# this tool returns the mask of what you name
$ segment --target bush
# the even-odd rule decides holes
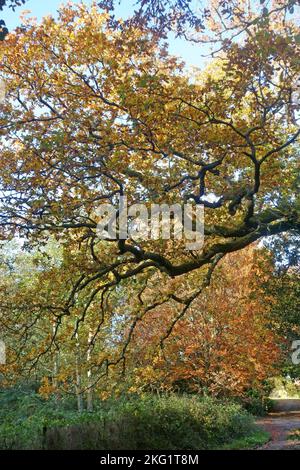
[[[246,410],[250,413],[255,416],[265,416],[268,412],[272,411],[272,400],[270,400],[269,396],[272,389],[272,385],[270,381],[266,381],[260,389],[253,388],[248,390],[246,396],[241,399],[240,402]]]
[[[54,402],[46,402],[33,395],[17,400],[19,406],[15,404],[0,426],[0,447],[8,449],[88,449],[111,450],[123,449],[176,450],[195,450],[215,448],[241,437],[251,435],[255,428],[253,418],[239,404],[221,401],[211,398],[200,398],[196,396],[176,395],[165,397],[150,396],[125,398],[117,400],[110,400],[99,404],[95,412],[78,414],[63,403],[60,409],[55,409]]]

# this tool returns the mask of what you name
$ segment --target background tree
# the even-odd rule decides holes
[[[250,389],[258,390],[263,386],[264,380],[279,372],[282,359],[283,338],[277,333],[276,322],[271,316],[272,300],[269,294],[263,292],[262,283],[273,277],[273,269],[271,260],[268,254],[254,247],[250,247],[234,254],[228,255],[214,272],[211,284],[195,302],[183,318],[178,321],[171,334],[168,333],[169,324],[178,313],[175,303],[169,303],[155,309],[138,324],[130,349],[130,364],[128,372],[133,384],[131,390],[186,391],[213,395],[245,397]],[[163,349],[161,349],[162,337],[164,337]],[[192,280],[197,284],[197,275]]]
[[[214,271],[211,284],[183,315],[177,299],[187,296],[202,284],[201,273],[195,271],[182,281],[178,278],[173,280],[156,273],[135,279],[128,279],[126,283],[117,286],[106,299],[99,285],[99,302],[92,302],[96,292],[92,290],[82,292],[68,315],[62,315],[67,297],[72,301],[68,284],[71,269],[80,273],[81,253],[72,253],[73,264],[69,264],[70,253],[67,246],[63,250],[50,243],[42,252],[25,256],[21,253],[13,260],[12,255],[6,260],[1,277],[0,292],[0,316],[1,334],[8,347],[7,364],[0,369],[7,385],[31,378],[38,382],[40,394],[47,398],[55,394],[58,400],[64,396],[76,396],[79,410],[92,409],[94,396],[105,398],[113,393],[145,391],[187,391],[205,394],[245,397],[250,389],[260,390],[265,380],[280,370],[283,358],[288,356],[285,331],[279,328],[280,314],[274,315],[276,304],[274,295],[263,289],[273,277],[273,267],[268,253],[252,247],[227,256]],[[49,254],[56,252],[56,265],[49,263]]]
[[[293,363],[292,354],[296,348],[292,343],[299,340],[300,330],[299,316],[300,314],[300,298],[299,265],[297,266],[292,266],[279,270],[272,280],[269,280],[264,287],[265,291],[269,293],[275,300],[272,310],[272,314],[276,329],[285,340],[282,344],[285,360],[283,370],[284,375],[288,374],[293,378],[299,379],[300,368],[298,363]]]

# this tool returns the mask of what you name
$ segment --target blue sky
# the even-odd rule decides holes
[[[39,21],[44,16],[48,14],[55,16],[56,12],[60,5],[68,3],[68,0],[50,0],[46,1],[42,0],[27,0],[25,5],[16,9],[15,13],[7,8],[1,13],[0,17],[5,20],[6,24],[10,31],[20,24],[20,12],[26,10],[31,10],[32,16],[36,16]],[[184,40],[172,37],[169,38],[170,53],[181,57],[186,62],[187,66],[191,66],[202,67],[204,62],[201,56],[201,49],[203,55],[203,46],[194,45]],[[133,10],[134,0],[123,0],[117,10],[117,16],[125,18],[128,17]],[[80,3],[82,0],[73,0],[73,3]],[[90,4],[90,0],[84,0],[84,3]]]

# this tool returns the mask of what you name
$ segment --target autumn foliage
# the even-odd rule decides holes
[[[155,390],[187,390],[199,393],[210,393],[216,395],[242,395],[250,388],[259,388],[263,381],[276,372],[276,366],[280,365],[282,338],[273,331],[270,313],[273,301],[261,288],[262,281],[267,281],[271,276],[270,261],[264,254],[254,248],[241,251],[238,255],[229,255],[215,272],[211,285],[195,302],[183,319],[179,320],[170,337],[166,340],[162,350],[160,343],[176,310],[173,305],[156,308],[138,325],[132,347],[132,365],[135,385],[131,389],[144,390],[148,388]]]
[[[248,2],[236,2],[226,24],[218,14],[208,19],[208,28],[218,44],[221,40],[219,53],[201,70],[188,71],[180,59],[171,55],[157,30],[148,22],[117,22],[94,2],[92,6],[68,4],[59,10],[58,19],[48,16],[39,24],[28,18],[0,44],[0,78],[5,82],[6,96],[0,110],[0,177],[1,195],[0,236],[3,243],[0,288],[0,321],[8,346],[8,363],[1,369],[7,381],[36,374],[40,382],[40,391],[45,397],[55,393],[75,393],[81,410],[83,395],[92,409],[92,393],[118,392],[125,386],[133,391],[186,389],[190,391],[243,395],[248,388],[259,386],[273,371],[280,358],[279,338],[269,315],[273,299],[263,291],[264,279],[271,275],[273,267],[260,251],[252,248],[260,240],[288,233],[298,234],[300,229],[299,171],[299,96],[296,85],[300,72],[300,26],[286,13],[292,5],[274,1],[275,12],[258,16],[247,8]],[[126,196],[129,204],[142,203],[149,209],[152,204],[202,205],[205,209],[205,241],[201,250],[185,250],[185,239],[100,239],[97,230],[99,204],[110,203],[117,209],[121,196]],[[5,250],[14,237],[23,247],[11,263]],[[229,39],[227,33],[236,29],[243,33],[239,40]],[[228,2],[210,2],[217,7]]]

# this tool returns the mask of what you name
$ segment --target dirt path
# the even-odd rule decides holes
[[[290,412],[288,413],[271,413],[266,417],[257,419],[257,424],[265,430],[271,434],[271,440],[263,446],[258,448],[258,450],[300,450],[300,440],[288,440],[287,438],[291,431],[296,429],[300,429],[300,412]]]

